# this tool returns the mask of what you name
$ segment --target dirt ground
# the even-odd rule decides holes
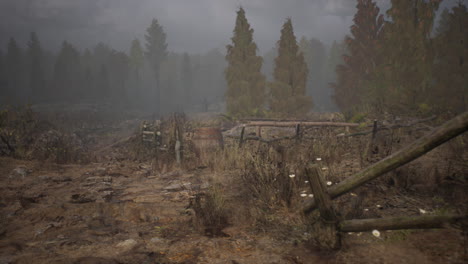
[[[94,163],[63,165],[47,162],[29,161],[3,157],[0,162],[0,263],[198,263],[380,263],[468,263],[467,238],[460,230],[452,227],[438,230],[416,230],[382,231],[380,237],[375,237],[369,232],[343,234],[343,248],[337,252],[320,251],[307,241],[298,240],[296,234],[277,236],[268,232],[256,232],[247,226],[233,223],[223,230],[224,236],[212,237],[202,235],[193,223],[193,212],[188,207],[195,191],[208,187],[207,179],[217,173],[207,168],[200,168],[188,171],[176,170],[154,176],[150,163],[137,161],[101,154]],[[420,214],[420,208],[430,211],[438,201],[427,195],[418,196],[395,189],[380,189],[371,184],[364,188],[368,198],[364,205],[367,215],[374,217],[407,213]],[[115,143],[129,135],[121,132],[118,137],[106,143]]]

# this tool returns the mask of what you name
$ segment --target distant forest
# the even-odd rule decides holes
[[[231,44],[224,50],[213,49],[205,54],[174,53],[166,43],[166,32],[155,18],[146,30],[145,38],[132,40],[127,51],[117,51],[107,44],[99,43],[93,48],[80,50],[71,43],[64,41],[58,54],[48,51],[41,46],[40,36],[33,32],[24,46],[11,37],[6,48],[0,48],[0,104],[8,105],[71,103],[108,105],[117,109],[134,109],[162,114],[178,111],[225,111],[234,116],[304,116],[310,111],[342,111],[349,120],[370,113],[382,114],[389,113],[397,114],[409,112],[424,115],[439,113],[455,114],[466,110],[468,97],[468,9],[461,1],[450,10],[443,10],[436,24],[436,15],[441,1],[407,0],[391,0],[392,5],[384,16],[372,0],[358,0],[354,23],[345,39],[327,46],[318,39],[305,37],[295,40],[291,19],[287,19],[281,31],[281,38],[273,49],[260,56],[253,37],[254,31],[248,23],[246,13],[241,7],[238,11]]]

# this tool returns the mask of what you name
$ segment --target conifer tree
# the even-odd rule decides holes
[[[32,100],[33,102],[37,102],[42,100],[44,96],[45,90],[45,82],[43,70],[43,52],[38,38],[35,32],[31,32],[30,39],[28,43],[28,51],[29,67],[30,65],[29,72],[29,87],[31,92]]]
[[[227,53],[226,58],[228,65],[225,71],[225,76],[228,87],[226,95],[227,112],[233,115],[240,116],[260,115],[263,111],[265,100],[265,78],[261,71],[263,61],[261,57],[257,55],[257,46],[253,39],[253,30],[250,26],[246,18],[244,9],[241,7],[237,12],[236,24],[233,33],[232,44],[227,46]]]
[[[421,0],[391,0],[392,7],[386,12],[390,19],[386,23],[384,27],[384,38],[385,44],[382,55],[386,64],[379,67],[377,74],[377,87],[381,87],[385,93],[379,93],[385,95],[385,109],[393,113],[404,112],[411,110],[416,111],[420,110],[424,112],[429,108],[428,99],[433,81],[432,71],[434,55],[432,43],[430,36],[432,32],[434,19],[440,0],[427,1]]]
[[[445,20],[443,16],[437,31],[438,34],[435,40],[436,46],[436,62],[434,68],[434,76],[436,81],[434,92],[431,92],[432,100],[435,104],[435,109],[437,112],[444,111],[448,111],[455,114],[467,111],[468,103],[468,35],[467,31],[468,19],[468,11],[466,6],[459,2],[457,6],[453,7],[452,11],[446,13]]]
[[[14,38],[10,38],[8,43],[7,52],[5,60],[5,64],[9,66],[6,69],[6,81],[5,94],[7,99],[12,103],[17,103],[21,100],[24,95],[24,80],[23,76],[24,72],[23,54],[21,49]]]
[[[187,109],[191,103],[191,96],[193,84],[193,80],[192,65],[190,57],[187,53],[183,54],[181,70],[182,83],[184,95],[184,103],[185,107],[183,108]]]
[[[274,81],[270,83],[271,95],[270,107],[272,112],[280,116],[293,117],[305,116],[312,107],[312,101],[311,97],[306,95],[306,87],[308,71],[303,55],[300,51],[293,30],[291,19],[288,18],[283,26],[280,39],[278,43],[278,55],[275,60]]]
[[[62,47],[56,61],[54,69],[54,93],[53,98],[57,101],[65,100],[68,101],[73,101],[75,102],[80,99],[84,96],[81,85],[82,76],[82,72],[80,60],[80,55],[77,49],[66,41],[62,42]]]
[[[151,25],[147,28],[145,37],[146,43],[146,50],[145,54],[148,61],[153,69],[155,75],[156,83],[156,107],[155,111],[158,116],[160,115],[161,103],[160,71],[162,62],[166,59],[167,55],[167,51],[166,34],[162,27],[156,19],[153,19]]]
[[[111,93],[112,99],[114,104],[123,104],[128,103],[126,89],[126,83],[129,71],[129,60],[128,56],[124,52],[120,52],[112,50],[111,54],[109,58],[109,64],[108,68],[109,72],[110,82],[112,89]]]
[[[349,54],[344,55],[344,63],[336,68],[337,80],[332,86],[335,92],[335,101],[342,111],[349,115],[353,111],[360,109],[364,102],[374,102],[373,98],[378,96],[374,87],[366,82],[372,78],[376,67],[380,64],[379,53],[379,48],[382,44],[382,31],[384,23],[383,15],[379,15],[380,11],[376,3],[371,0],[357,0],[357,11],[353,19],[354,23],[351,27],[351,36],[346,36],[345,43]]]
[[[97,89],[97,93],[96,93],[99,100],[99,101],[109,103],[110,91],[109,74],[107,68],[105,64],[102,64],[99,70],[98,76],[96,82]]]
[[[130,53],[130,65],[133,70],[133,74],[135,79],[135,94],[134,98],[138,100],[137,101],[141,99],[140,76],[140,71],[142,68],[144,64],[144,57],[143,50],[141,46],[140,42],[138,39],[134,39],[132,42]]]

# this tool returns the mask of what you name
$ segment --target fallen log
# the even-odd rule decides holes
[[[438,146],[468,130],[468,112],[465,112],[452,119],[423,137],[397,152],[357,173],[334,186],[330,188],[329,193],[332,198],[335,198],[348,192],[380,176],[416,159]],[[308,199],[305,203],[302,209],[304,213],[308,214],[316,208],[316,202],[312,199]]]
[[[356,127],[360,125],[356,123],[331,122],[311,122],[289,121],[285,122],[275,121],[256,121],[254,122],[249,122],[245,125],[250,127],[254,126],[258,126],[279,127],[294,127],[299,124],[300,126],[311,127],[315,126],[320,127],[320,126],[325,127]]]
[[[359,219],[347,220],[340,222],[339,227],[340,232],[357,232],[370,231],[375,229],[378,230],[388,230],[411,229],[420,229],[439,228],[443,228],[447,224],[454,223],[463,219],[467,216],[453,215],[435,216],[430,215],[426,216],[400,217],[381,218],[373,219]]]

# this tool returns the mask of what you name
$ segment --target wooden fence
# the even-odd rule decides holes
[[[340,196],[353,190],[366,183],[421,156],[447,141],[457,136],[462,134],[468,130],[468,111],[448,121],[444,124],[430,133],[390,156],[370,166],[328,189],[327,189],[322,176],[321,171],[317,166],[312,164],[307,166],[304,170],[305,175],[309,178],[310,186],[315,197],[307,201],[301,210],[302,213],[308,214],[318,208],[320,215],[319,228],[323,231],[319,242],[322,247],[334,249],[339,249],[341,244],[340,237],[340,232],[350,232],[367,231],[375,229],[383,230],[425,228],[439,228],[444,226],[444,224],[456,222],[467,218],[467,216],[456,215],[434,216],[394,217],[390,218],[368,219],[340,220],[337,216],[332,205],[332,199]]]

